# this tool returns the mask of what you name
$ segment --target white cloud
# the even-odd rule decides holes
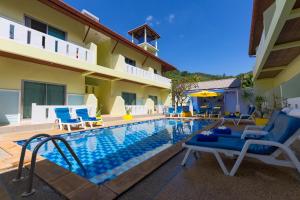
[[[146,17],[146,22],[153,21],[153,19],[154,19],[152,15],[150,15]]]
[[[147,16],[145,20],[146,24],[150,25],[151,27],[153,24],[154,17],[152,15],[148,15],[150,16]]]
[[[145,19],[146,24],[147,24],[151,26],[158,25],[160,25],[161,22],[157,20],[152,16],[154,15],[148,15]]]
[[[170,14],[167,19],[169,23],[173,23],[175,18],[175,14]]]

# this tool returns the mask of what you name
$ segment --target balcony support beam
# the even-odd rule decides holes
[[[145,85],[143,86],[140,87],[143,88],[151,87],[151,85]]]
[[[143,67],[146,62],[148,58],[148,56],[146,56],[142,64]]]
[[[89,26],[87,31],[86,32],[85,36],[84,37],[83,41],[84,43],[88,35],[90,30],[90,26]]]
[[[88,76],[94,73],[95,72],[89,71],[82,73],[82,76],[85,76],[83,77]]]
[[[267,72],[274,71],[283,70],[287,68],[287,66],[282,66],[278,67],[272,67],[264,69],[263,68],[261,72]]]
[[[287,20],[291,20],[297,18],[299,18],[300,16],[300,8],[299,8],[292,10],[288,18],[287,19]]]
[[[272,50],[272,51],[276,51],[290,48],[299,47],[300,47],[300,41],[294,41],[292,42],[284,43],[279,45],[275,45]]]
[[[111,54],[113,54],[119,42],[119,40],[117,40],[111,52]]]

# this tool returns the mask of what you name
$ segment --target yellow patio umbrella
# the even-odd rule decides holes
[[[205,97],[203,98],[208,97],[213,97],[220,96],[220,93],[219,93],[212,91],[206,90],[202,90],[202,91],[194,93],[189,94],[190,96],[195,97]]]

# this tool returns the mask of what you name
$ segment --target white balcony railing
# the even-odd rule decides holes
[[[33,103],[32,106],[32,114],[31,121],[35,123],[44,123],[48,122],[51,123],[55,122],[56,119],[55,108],[68,107],[70,111],[70,114],[72,118],[77,118],[76,112],[76,108],[77,109],[87,108],[90,116],[95,116],[96,114],[96,107],[91,106],[79,105],[38,105],[35,103]]]
[[[142,105],[127,105],[125,106],[126,110],[130,110],[132,115],[147,115],[148,113],[148,108],[146,106]]]
[[[155,108],[155,112],[158,114],[163,114],[167,108],[166,106],[162,105],[156,105]]]
[[[29,45],[37,48],[56,53],[82,61],[88,62],[89,63],[93,63],[94,57],[94,52],[88,49],[72,43],[57,38],[32,29],[20,24],[4,18],[0,16],[0,38],[13,40],[17,42],[25,45]]]
[[[124,71],[128,73],[135,76],[144,78],[145,79],[161,83],[169,86],[170,88],[171,84],[171,79],[166,78],[160,75],[152,73],[152,72],[144,70],[134,66],[126,64]]]
[[[147,107],[148,106],[142,105],[127,105],[125,106],[126,110],[129,109],[131,110],[131,114],[134,115],[139,115],[156,114],[163,114],[164,112],[165,106],[161,105],[157,105],[155,106],[155,110],[152,110]]]

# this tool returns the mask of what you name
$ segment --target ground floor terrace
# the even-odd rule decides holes
[[[31,119],[43,112],[45,116],[37,116],[40,118],[32,120],[35,122],[41,122],[45,118],[44,122],[53,119],[46,119],[53,108],[58,105],[79,106],[84,105],[93,108],[93,113],[89,114],[95,115],[101,108],[101,114],[116,116],[123,116],[128,110],[134,115],[142,115],[162,113],[165,106],[170,104],[169,90],[163,87],[159,87],[126,80],[92,75],[80,71],[72,70],[29,62],[12,58],[0,57],[0,72],[1,76],[0,83],[0,125],[15,124]],[[33,102],[38,106],[39,111],[33,108]]]
[[[220,169],[214,157],[210,154],[204,153],[197,159],[191,156],[184,168],[180,164],[185,154],[180,145],[176,145],[175,148],[169,148],[155,158],[151,159],[140,168],[136,168],[132,171],[124,175],[116,181],[110,182],[98,187],[92,184],[88,184],[79,177],[67,172],[61,168],[48,161],[40,159],[37,166],[36,175],[34,178],[34,186],[37,191],[34,195],[26,198],[27,199],[115,199],[214,199],[298,199],[300,192],[300,180],[299,176],[295,170],[290,168],[269,166],[255,160],[249,159],[244,160],[236,176],[233,177],[225,176]],[[14,183],[10,182],[16,176],[16,171],[13,167],[0,173],[0,195],[1,199],[25,199],[20,197],[21,193],[26,190],[26,185],[24,182]],[[26,138],[34,133],[24,133],[20,134],[1,135],[1,149],[9,149],[9,151],[18,151],[16,147],[9,143],[14,140]],[[293,148],[297,155],[300,155],[299,143],[294,143]],[[224,160],[227,166],[233,165],[234,159],[228,158]],[[245,124],[237,128],[227,124],[227,126],[236,129],[243,129]],[[53,134],[60,134],[60,131],[47,132]],[[116,124],[125,123],[123,122],[111,122],[111,125]],[[2,162],[5,154],[1,153]],[[28,173],[27,167],[24,172]],[[14,163],[18,163],[17,158]]]

